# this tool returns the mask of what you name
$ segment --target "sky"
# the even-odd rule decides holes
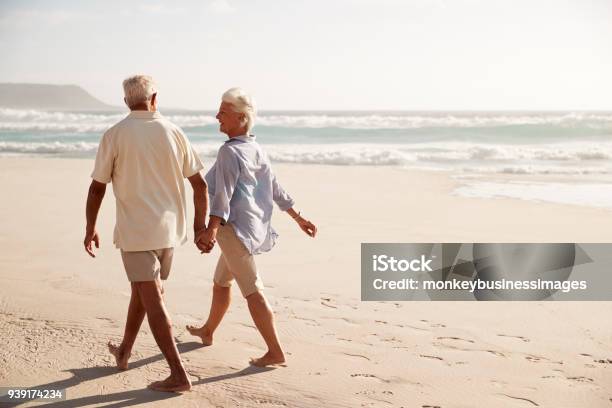
[[[159,85],[159,105],[192,109],[215,109],[224,90],[239,85],[252,94],[262,110],[612,110],[612,0],[320,0],[298,1],[209,0],[187,1],[1,1],[0,11],[0,82],[76,84],[108,104],[122,105],[122,79],[137,72],[152,75]]]

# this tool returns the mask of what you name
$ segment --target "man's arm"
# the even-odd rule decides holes
[[[86,230],[84,242],[85,251],[92,257],[96,257],[93,251],[92,242],[95,243],[96,248],[99,248],[99,237],[96,228],[97,217],[106,189],[106,184],[93,180],[92,180],[88,192],[86,208]]]
[[[188,178],[194,193],[193,197],[194,203],[194,235],[196,238],[201,231],[206,228],[205,219],[208,208],[208,188],[205,181],[199,172]],[[211,252],[209,250],[203,252]],[[197,245],[197,238],[196,243]]]

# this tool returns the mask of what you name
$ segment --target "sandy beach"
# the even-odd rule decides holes
[[[249,357],[261,355],[265,347],[250,318],[246,303],[235,286],[231,308],[210,347],[202,347],[183,327],[201,322],[207,315],[211,298],[212,275],[220,250],[202,256],[191,243],[177,249],[166,289],[166,303],[173,320],[174,332],[194,386],[192,391],[179,395],[148,391],[146,384],[164,378],[168,370],[145,321],[127,372],[118,372],[106,347],[107,340],[120,341],[129,298],[129,286],[118,251],[113,247],[114,199],[109,188],[99,216],[100,248],[96,259],[91,259],[82,248],[85,200],[93,159],[0,158],[0,183],[3,198],[0,215],[0,386],[67,388],[67,399],[49,406],[129,406],[134,405],[224,407],[244,406],[281,407],[612,407],[612,302],[360,302],[360,242],[612,242],[612,211],[604,209],[506,199],[463,198],[451,193],[458,183],[446,172],[423,172],[390,167],[299,165],[275,165],[277,177],[296,200],[296,207],[320,229],[316,239],[307,238],[286,215],[276,210],[273,223],[281,238],[274,250],[257,258],[267,295],[273,306],[281,340],[288,354],[287,368],[255,369],[248,366]]]

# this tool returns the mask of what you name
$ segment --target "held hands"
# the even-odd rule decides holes
[[[309,236],[314,238],[316,235],[317,229],[315,225],[308,220],[305,219],[299,215],[293,219],[298,223],[298,224],[301,229]]]
[[[206,227],[200,230],[194,235],[196,235],[194,241],[199,250],[203,253],[210,253],[216,244],[216,240],[217,228]]]
[[[99,249],[99,237],[97,232],[94,228],[93,230],[86,230],[86,232],[84,240],[84,246],[85,250],[91,257],[95,258],[95,253],[94,255],[93,249],[92,242],[95,243],[95,247]]]

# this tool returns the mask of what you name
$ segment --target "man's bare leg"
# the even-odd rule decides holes
[[[189,325],[185,327],[192,335],[200,337],[203,344],[207,346],[211,345],[213,341],[213,334],[222,320],[230,304],[231,298],[231,287],[223,287],[214,282],[213,289],[213,294],[211,306],[208,319],[200,328]]]
[[[115,358],[118,369],[125,370],[128,368],[128,361],[136,338],[139,331],[145,315],[145,310],[140,298],[138,290],[136,288],[134,283],[131,283],[131,295],[122,343],[118,346],[109,341],[108,346],[110,352]]]
[[[136,282],[137,288],[148,318],[149,325],[157,344],[168,363],[171,371],[170,376],[164,380],[152,383],[149,387],[154,390],[170,392],[188,391],[191,387],[191,383],[180,358],[172,333],[172,326],[163,301],[160,283],[156,281]]]
[[[261,357],[251,359],[250,364],[261,367],[269,365],[281,364],[285,362],[285,357],[279,342],[274,323],[274,318],[273,313],[263,293],[258,291],[246,297],[248,304],[249,310],[256,326],[263,337],[265,342],[268,347],[268,351]]]

